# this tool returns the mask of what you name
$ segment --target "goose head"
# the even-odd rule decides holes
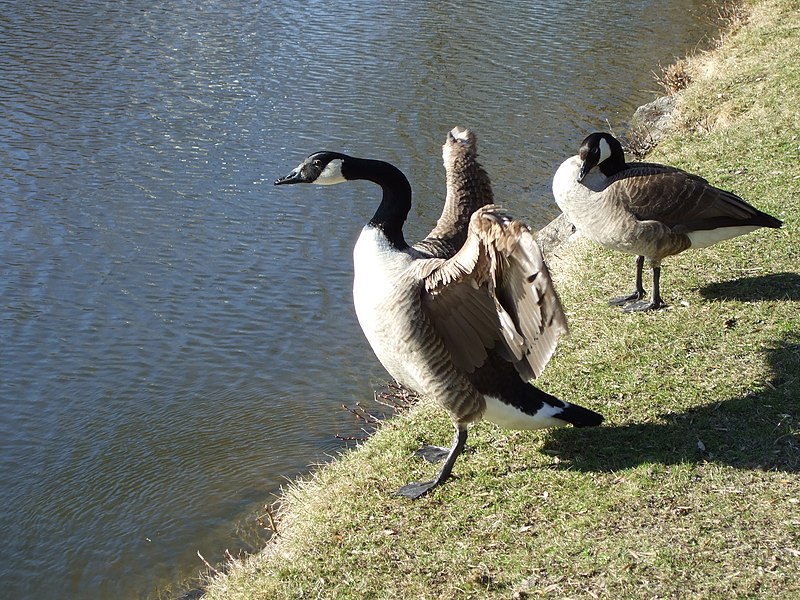
[[[586,137],[582,143],[579,152],[579,156],[581,163],[577,181],[581,182],[594,167],[599,167],[605,176],[609,176],[625,168],[624,152],[621,143],[610,134],[602,132],[595,132]]]
[[[302,183],[311,183],[321,185],[331,185],[343,182],[348,179],[345,174],[348,156],[337,152],[321,151],[310,155],[287,175],[274,181],[274,185],[280,185]]]
[[[466,151],[466,155],[474,158],[477,154],[476,137],[474,133],[468,128],[461,126],[455,126],[448,134],[446,142],[443,146],[443,164],[447,170],[448,163],[452,163],[456,157],[456,149],[459,149],[462,154]]]

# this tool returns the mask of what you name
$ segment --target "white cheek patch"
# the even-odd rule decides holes
[[[599,144],[600,154],[600,158],[598,164],[609,158],[612,154],[610,146],[605,138],[601,138]]]
[[[332,185],[344,182],[346,181],[342,174],[342,159],[334,159],[329,162],[314,182],[319,185]]]

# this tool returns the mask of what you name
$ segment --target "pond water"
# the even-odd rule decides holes
[[[258,541],[253,515],[287,479],[345,448],[335,434],[354,435],[361,425],[339,407],[369,398],[385,376],[358,329],[351,303],[351,249],[361,227],[374,211],[379,192],[365,183],[325,190],[302,186],[275,189],[271,182],[313,151],[327,149],[391,161],[408,174],[416,193],[406,239],[419,239],[435,223],[445,191],[440,149],[448,129],[460,123],[476,130],[483,162],[493,179],[497,201],[538,227],[558,213],[549,191],[553,171],[591,129],[623,128],[635,107],[652,99],[659,89],[652,72],[691,50],[715,31],[711,7],[694,0],[633,1],[381,2],[190,1],[0,0],[0,503],[0,588],[9,599],[145,598],[203,569],[197,551],[211,561]]]

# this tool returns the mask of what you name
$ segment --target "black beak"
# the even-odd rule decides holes
[[[297,168],[287,175],[283,177],[279,178],[275,180],[274,185],[294,184],[299,183],[303,183],[307,181],[305,177],[304,177],[300,168]]]
[[[581,164],[578,176],[577,177],[577,182],[582,182],[588,172],[591,168],[587,163],[586,161],[582,161]]]

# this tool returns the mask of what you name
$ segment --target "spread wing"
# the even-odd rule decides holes
[[[616,195],[639,220],[658,220],[679,232],[749,224],[752,219],[756,225],[760,212],[735,194],[712,186],[703,178],[672,167],[649,163],[629,163],[627,168],[619,174],[610,178],[609,186],[614,185]]]
[[[448,260],[421,261],[424,289],[422,306],[444,342],[456,366],[468,373],[483,365],[491,349],[513,363],[521,377],[526,380],[539,376],[555,350],[559,336],[567,331],[567,321],[541,252],[527,226],[521,222],[513,219],[497,206],[489,205],[477,210],[471,217],[467,238],[461,250]]]

